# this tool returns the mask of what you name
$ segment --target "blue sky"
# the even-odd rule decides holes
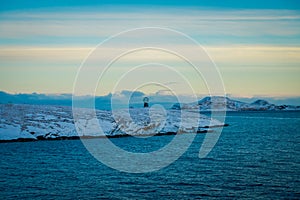
[[[225,8],[242,9],[300,9],[300,3],[296,0],[267,0],[263,1],[259,0],[243,0],[245,1],[237,0],[225,0],[221,1],[201,0],[188,1],[176,0],[167,0],[163,1],[159,0],[146,1],[136,0],[125,1],[119,0],[88,0],[90,1],[82,0],[63,0],[65,1],[57,0],[46,0],[42,1],[28,0],[13,0],[9,1],[3,2],[2,1],[0,9],[3,10],[27,9],[42,8],[48,8],[78,6],[90,6],[113,5],[148,5],[171,6],[190,6],[211,7],[223,9]]]
[[[277,97],[300,97],[300,3],[296,1],[175,1],[85,1],[53,1],[13,0],[0,3],[0,90],[12,93],[71,93],[78,68],[89,53],[98,44],[112,35],[128,29],[150,26],[155,26],[177,30],[190,36],[202,45],[219,68],[227,94],[239,97],[254,97],[258,96]],[[158,58],[158,62],[165,60],[172,64],[181,65],[176,60],[163,55],[150,52]],[[121,64],[127,67],[136,64],[135,59],[144,57],[145,53],[137,56],[128,58]],[[97,95],[105,95],[109,93],[110,89],[97,91]],[[205,95],[208,91],[200,87],[197,93]],[[120,90],[130,90],[132,86],[124,84]],[[193,73],[186,70],[187,78],[192,79]],[[184,48],[191,48],[178,43],[174,40],[174,46],[178,45]],[[183,95],[185,91],[178,84],[179,92]],[[164,43],[164,36],[159,39]],[[197,80],[191,83],[197,85]],[[142,92],[156,92],[151,90]],[[193,55],[196,60],[197,55]]]

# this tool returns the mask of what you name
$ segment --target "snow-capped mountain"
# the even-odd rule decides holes
[[[96,117],[94,117],[90,109],[79,109],[73,118],[72,107],[56,106],[26,105],[0,104],[0,141],[7,141],[9,140],[13,141],[55,139],[63,139],[85,137],[117,137],[129,135],[144,135],[186,133],[206,132],[211,130],[211,128],[226,125],[218,121],[199,114],[198,112],[187,112],[182,116],[183,111],[175,110],[167,110],[164,112],[154,109],[136,108],[127,110],[118,110],[114,112],[98,110],[96,112]],[[102,130],[103,131],[99,131],[99,124]],[[74,122],[74,121],[76,121],[76,128]]]
[[[257,100],[252,103],[247,103],[235,100],[233,100],[227,97],[217,96],[213,96],[209,97],[206,97],[202,99],[197,102],[186,104],[181,104],[177,103],[172,106],[172,109],[178,110],[183,109],[189,110],[190,109],[194,110],[197,109],[201,111],[212,111],[212,110],[216,111],[220,110],[221,111],[255,111],[272,110],[276,111],[277,110],[300,110],[300,106],[282,105],[278,105],[272,104],[264,100]]]

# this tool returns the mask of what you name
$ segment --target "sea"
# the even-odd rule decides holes
[[[206,134],[197,134],[191,145],[180,158],[169,165],[159,170],[146,173],[128,173],[119,171],[106,166],[92,156],[80,140],[68,140],[4,143],[0,143],[0,199],[7,199],[300,199],[300,112],[290,111],[266,111],[262,112],[227,112],[226,121],[230,126],[224,128],[217,143],[208,155],[204,158],[199,158],[199,149]],[[127,137],[121,138],[110,138],[112,142],[122,148],[134,152],[145,151],[145,145],[148,152],[160,148],[172,141],[173,135],[142,138]],[[186,137],[183,133],[180,137]]]

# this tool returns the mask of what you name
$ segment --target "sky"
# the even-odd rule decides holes
[[[145,27],[158,27],[174,30],[187,35],[203,47],[218,70],[227,95],[243,98],[261,96],[279,98],[300,97],[300,3],[296,1],[207,1],[136,1],[60,1],[56,0],[35,1],[14,0],[0,3],[0,90],[11,93],[72,93],[79,68],[98,45],[112,36],[127,30]],[[124,56],[111,66],[104,77],[96,84],[95,95],[106,95],[114,91],[131,90],[140,90],[145,93],[153,93],[169,91],[175,89],[179,95],[190,95],[191,91],[187,89],[187,84],[192,85],[193,91],[198,94],[207,94],[211,91],[207,87],[208,77],[197,77],[191,66],[172,54],[155,50],[141,50]],[[189,51],[191,60],[201,63],[205,56],[196,46],[182,42],[182,40],[162,32],[151,35],[131,35],[121,42],[112,42],[108,45],[100,46],[107,55],[123,48],[134,47],[137,41],[142,42],[144,38],[150,38],[152,43],[167,46],[171,44],[173,48]],[[149,87],[140,83],[148,77],[155,77],[164,86],[154,87]],[[90,77],[99,76],[98,70],[103,70],[104,66],[99,66],[99,60],[92,60],[93,65],[88,73]],[[132,75],[124,76],[134,67],[145,63],[160,63],[161,65],[153,64],[135,71]],[[82,89],[79,93],[85,95],[91,91]],[[174,68],[162,67],[166,65]]]

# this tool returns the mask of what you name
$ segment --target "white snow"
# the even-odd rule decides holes
[[[3,140],[11,140],[23,138],[31,138],[35,139],[36,138],[29,133],[24,131],[21,131],[21,127],[18,125],[13,125],[1,124],[0,127],[0,139]]]
[[[205,131],[204,127],[213,126],[221,126],[225,124],[218,121],[199,114],[198,112],[185,112],[183,113],[179,110],[171,110],[151,109],[138,108],[126,110],[118,110],[113,112],[97,110],[94,114],[91,109],[79,109],[73,120],[72,107],[52,106],[28,105],[16,105],[0,104],[0,140],[10,140],[22,138],[37,139],[41,137],[46,139],[51,138],[81,136],[115,136],[128,134],[133,135],[144,135],[173,132],[194,133],[198,131],[202,127]],[[76,126],[73,124],[76,120]]]
[[[212,96],[210,97],[206,97],[202,99],[197,102],[178,105],[180,104],[175,104],[173,105],[173,109],[195,110],[208,111],[251,111],[278,110],[300,110],[300,106],[282,105],[278,105],[272,104],[264,100],[257,100],[252,103],[247,103],[231,99],[227,97],[219,96]]]

